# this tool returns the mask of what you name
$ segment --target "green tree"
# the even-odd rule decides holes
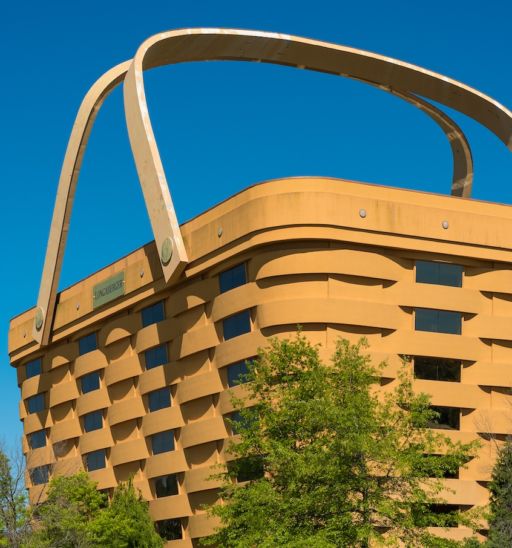
[[[249,365],[247,397],[233,400],[238,413],[230,422],[239,436],[230,443],[229,451],[236,458],[223,474],[222,503],[210,506],[209,513],[220,518],[222,524],[215,534],[203,540],[204,544],[234,547],[314,546],[319,548],[338,546],[365,547],[381,543],[395,546],[403,542],[409,547],[440,546],[455,546],[459,544],[432,536],[425,526],[447,526],[462,523],[465,518],[459,512],[441,513],[443,478],[465,464],[476,449],[477,442],[464,444],[452,442],[449,437],[430,427],[438,415],[430,407],[429,396],[413,393],[410,368],[404,367],[394,391],[375,390],[379,380],[379,370],[371,366],[369,358],[362,354],[365,340],[354,346],[345,340],[339,340],[331,365],[322,364],[318,351],[300,332],[293,341],[272,339],[269,348],[260,352],[257,360]]]
[[[0,546],[8,546],[14,548],[19,548],[29,533],[30,529],[30,524],[23,479],[25,466],[21,453],[12,454],[10,458],[4,450],[0,448],[0,525],[2,533],[0,540]]]
[[[47,500],[33,508],[34,532],[24,545],[28,548],[90,548],[94,547],[111,548],[160,548],[164,543],[156,532],[148,511],[148,505],[136,491],[131,482],[119,485],[114,491],[112,500],[109,504],[106,496],[98,491],[95,484],[89,477],[87,473],[83,471],[71,476],[55,477],[50,481]]]
[[[131,481],[119,486],[115,491],[110,506],[104,511],[99,513],[90,525],[88,537],[93,546],[97,546],[117,548],[160,548],[164,542],[155,530],[148,511],[148,504],[135,489]]]
[[[33,508],[34,532],[30,540],[27,544],[34,547],[71,548],[83,548],[91,546],[88,536],[88,531],[91,521],[107,506],[107,497],[96,489],[96,484],[92,482],[86,472],[81,471],[74,475],[55,477],[50,481],[46,500]]]
[[[505,546],[512,546],[512,443],[509,438],[499,452],[497,460],[492,472],[492,480],[489,486],[490,494],[490,506],[489,529],[488,546],[495,548],[501,548]]]

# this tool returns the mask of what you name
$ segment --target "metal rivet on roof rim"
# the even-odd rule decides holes
[[[76,310],[79,310],[80,308],[80,303],[77,303],[76,306]]]
[[[140,277],[142,278],[144,275],[144,270],[141,270],[139,273]]]
[[[362,207],[359,211],[359,216],[362,218],[366,218],[367,213],[365,209],[363,208]]]
[[[217,233],[217,234],[220,239],[221,235],[222,237],[223,231],[222,227],[219,227]]]
[[[442,223],[443,230],[444,229],[448,229],[449,226],[449,222],[446,220],[445,219]]]

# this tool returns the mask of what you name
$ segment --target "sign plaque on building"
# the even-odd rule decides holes
[[[93,310],[125,294],[125,287],[124,272],[119,273],[97,284],[93,288]]]

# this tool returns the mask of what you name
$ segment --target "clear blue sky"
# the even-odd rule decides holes
[[[474,86],[512,108],[512,74],[510,70],[510,40],[511,2],[466,0],[418,2],[404,1],[237,1],[129,1],[46,2],[5,0],[0,13],[1,109],[0,159],[2,191],[0,229],[3,263],[0,273],[0,285],[4,296],[0,305],[1,400],[0,415],[4,417],[0,436],[12,445],[21,435],[17,404],[19,395],[14,370],[9,366],[6,345],[9,318],[35,305],[60,167],[71,126],[82,97],[94,80],[111,66],[132,57],[138,45],[152,34],[173,28],[210,26],[250,28],[300,35],[371,50],[435,70]],[[269,178],[298,175],[326,175],[438,192],[449,191],[451,172],[450,149],[440,130],[423,114],[378,90],[341,78],[261,64],[199,63],[158,69],[147,75],[149,109],[180,222],[184,221],[248,185]],[[78,187],[61,286],[65,287],[152,239],[151,233],[128,144],[122,108],[122,94],[120,88],[108,98],[94,128]],[[511,203],[512,156],[496,137],[461,115],[454,116],[470,138],[475,159],[475,198]]]

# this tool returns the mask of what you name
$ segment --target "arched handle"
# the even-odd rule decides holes
[[[146,102],[143,73],[147,69],[181,62],[211,60],[259,61],[290,66],[348,77],[376,85],[401,97],[428,113],[447,134],[454,154],[454,176],[451,194],[469,196],[472,177],[471,155],[466,139],[456,124],[446,115],[416,95],[423,96],[460,111],[489,128],[512,150],[512,113],[493,99],[457,81],[410,64],[362,50],[288,35],[233,29],[183,29],[155,35],[142,44],[132,62],[125,62],[110,70],[98,80],[84,98],[72,130],[61,172],[34,322],[33,336],[42,346],[48,343],[54,316],[58,284],[77,179],[83,155],[95,116],[107,94],[126,77],[124,95],[126,119],[132,150],[166,281],[172,281],[181,273],[188,260],[152,129]]]

